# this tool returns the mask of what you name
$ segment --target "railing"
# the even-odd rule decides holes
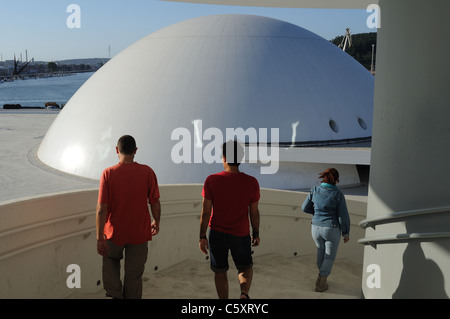
[[[375,229],[377,225],[386,224],[408,219],[409,218],[419,216],[423,216],[427,217],[430,215],[434,214],[450,212],[450,206],[443,206],[439,207],[421,209],[402,211],[365,219],[360,222],[359,226],[364,229],[370,227]],[[358,240],[358,243],[365,245],[369,245],[376,248],[378,244],[391,243],[396,243],[408,241],[415,239],[420,240],[428,240],[444,238],[450,238],[450,232],[425,232],[421,233],[415,232],[413,233],[406,233],[376,236],[363,238]]]
[[[365,228],[370,227],[374,229],[376,225],[382,224],[389,223],[395,220],[408,218],[413,216],[433,214],[439,213],[450,212],[450,206],[444,206],[440,207],[421,209],[411,210],[396,212],[389,214],[374,217],[365,219],[360,222],[359,226],[365,229]]]
[[[401,242],[408,241],[412,239],[427,240],[445,238],[450,238],[450,232],[431,232],[427,233],[406,233],[394,235],[389,235],[369,237],[364,238],[358,240],[358,243],[371,246],[376,248],[378,244]]]

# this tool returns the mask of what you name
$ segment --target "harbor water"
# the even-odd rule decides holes
[[[44,78],[20,80],[16,80],[12,82],[6,82],[0,83],[0,108],[3,108],[3,104],[19,104],[23,107],[44,107],[46,102],[55,102],[59,105],[67,103],[74,94],[94,72],[87,72],[85,73],[77,73],[70,75]]]

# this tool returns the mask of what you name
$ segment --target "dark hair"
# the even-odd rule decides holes
[[[222,153],[225,158],[226,158],[226,162],[231,166],[236,166],[238,167],[242,161],[245,151],[243,146],[236,140],[232,141],[233,140],[230,140],[222,144]],[[226,157],[228,152],[230,158]]]
[[[322,180],[322,182],[334,185],[338,182],[339,182],[339,172],[334,168],[330,168],[320,173],[319,179],[320,177]]]
[[[127,155],[131,155],[135,152],[136,148],[136,144],[135,140],[132,136],[128,135],[123,135],[125,136],[120,137],[117,143],[117,146],[120,153]]]

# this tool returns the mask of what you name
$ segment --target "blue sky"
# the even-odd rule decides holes
[[[171,24],[195,17],[214,14],[236,13],[262,15],[293,23],[309,30],[329,40],[344,33],[348,26],[351,30],[352,34],[377,31],[367,27],[366,21],[370,14],[366,10],[320,9],[265,8],[234,6],[224,6],[170,2],[153,0],[15,0],[0,0],[0,50],[3,60],[11,60],[15,54],[25,56],[25,50],[28,50],[28,58],[43,61],[54,61],[75,58],[108,57],[108,46],[110,46],[112,57],[136,41],[153,32]],[[81,28],[68,29],[66,22],[71,13],[65,11],[70,4],[78,4],[81,10]]]

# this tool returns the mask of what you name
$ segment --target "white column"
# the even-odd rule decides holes
[[[450,206],[450,29],[448,18],[450,11],[450,0],[380,0],[381,16],[381,27],[378,31],[371,167],[367,218],[371,218],[406,210]],[[430,239],[414,239],[365,247],[362,287],[365,298],[448,298],[450,294],[450,238],[441,237]],[[423,215],[375,226],[375,230],[368,227],[365,238],[403,234],[425,234],[450,232],[450,211],[438,214]]]

